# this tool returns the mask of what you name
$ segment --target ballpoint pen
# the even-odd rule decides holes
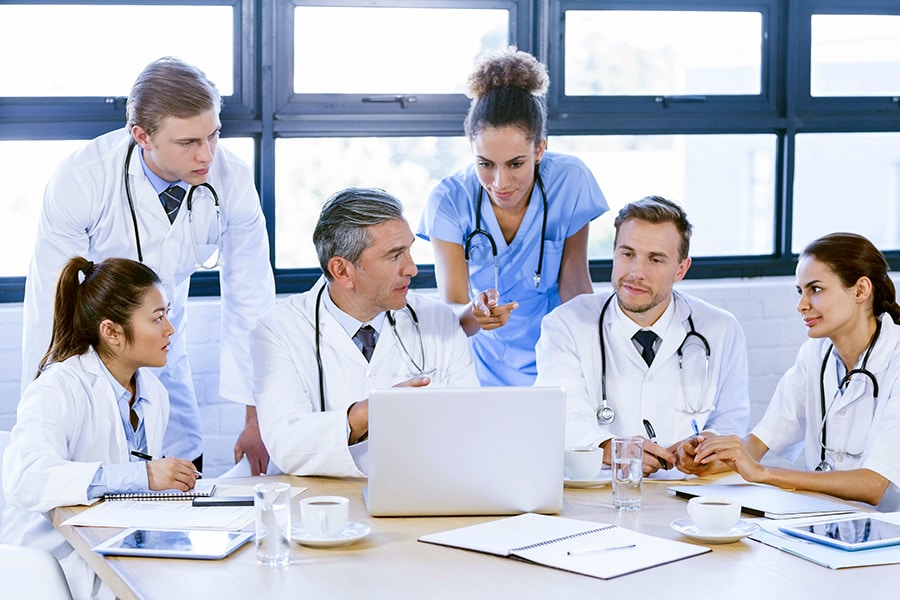
[[[643,424],[646,431],[647,435],[651,442],[657,443],[655,432],[649,420],[643,418]],[[661,457],[657,457],[660,466],[663,470],[667,470],[670,468],[665,461]]]
[[[152,456],[142,452],[135,450],[131,450],[130,454],[138,458],[147,461],[151,461],[155,459]],[[194,473],[197,478],[202,478],[203,474],[199,471],[195,469]]]
[[[695,419],[691,419],[691,423],[695,438],[699,441],[699,438],[700,434],[698,425]]]
[[[593,547],[571,550],[567,551],[567,555],[576,555],[595,552],[621,550],[635,548],[637,544],[626,544],[626,545],[603,547]]]

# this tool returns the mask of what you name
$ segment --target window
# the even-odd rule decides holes
[[[20,301],[44,185],[60,159],[87,140],[124,125],[124,97],[141,68],[160,55],[177,55],[203,68],[224,94],[222,142],[255,166],[279,293],[305,290],[320,275],[310,235],[322,201],[350,184],[383,187],[403,200],[412,229],[435,182],[471,162],[471,149],[461,127],[470,101],[462,92],[474,58],[513,43],[547,63],[551,80],[548,101],[549,150],[577,154],[592,169],[612,209],[591,225],[590,254],[593,279],[608,277],[613,216],[624,203],[655,193],[683,202],[694,225],[692,278],[792,273],[796,252],[813,238],[840,228],[867,234],[900,268],[900,112],[900,0],[355,0],[77,0],[11,0],[0,4],[0,53],[17,59],[0,61],[0,175],[6,183],[0,239],[7,257],[0,269],[0,301]],[[413,247],[420,270],[416,285],[434,285],[430,244],[420,240]],[[192,293],[217,294],[216,274],[198,274]],[[141,30],[166,32],[134,39],[137,22]]]
[[[817,97],[840,96],[895,96],[900,94],[900,15],[828,15],[814,14],[811,18],[811,53],[810,86],[811,95]]]
[[[19,5],[0,5],[0,55],[7,58],[0,62],[0,97],[51,97],[126,96],[137,74],[151,61],[162,56],[177,56],[192,64],[200,65],[225,97],[232,95],[234,87],[233,74],[233,10],[231,6],[134,6],[61,3],[57,4]],[[142,35],[143,32],[168,32],[161,35]],[[189,23],[203,23],[202,27],[184,27]]]
[[[762,31],[761,14],[757,12],[727,12],[604,10],[572,10],[565,12],[565,92],[566,96],[615,95],[629,96],[638,95],[740,94],[757,96],[761,90],[761,41]]]

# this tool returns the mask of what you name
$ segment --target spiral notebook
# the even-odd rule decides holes
[[[215,493],[216,487],[215,483],[198,481],[195,487],[189,491],[170,490],[152,491],[108,493],[103,496],[103,500],[107,501],[120,500],[152,500],[167,501],[190,500],[199,497],[210,497]]]
[[[710,548],[643,534],[616,525],[584,521],[531,513],[438,533],[422,536],[419,541],[513,558],[602,579],[608,579],[709,552]]]

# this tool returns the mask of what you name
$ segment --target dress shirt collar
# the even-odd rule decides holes
[[[341,309],[335,304],[330,295],[330,289],[326,283],[326,293],[323,294],[323,304],[327,312],[331,314],[351,338],[355,335],[359,328],[367,323],[358,320]],[[381,312],[374,318],[368,322],[375,330],[379,336],[385,323],[386,312]]]
[[[655,346],[658,348],[675,315],[676,296],[673,294],[672,298],[664,312],[650,327],[643,327],[636,323],[626,314],[622,310],[619,306],[617,301],[614,301],[614,313],[615,317],[624,328],[628,335],[629,339],[633,338],[634,334],[643,329],[652,330],[659,338]]]
[[[117,405],[130,450],[147,451],[144,415],[144,408],[148,402],[146,398],[141,397],[142,377],[139,371],[135,373],[135,402],[130,406],[131,393],[115,379],[102,360],[98,360],[103,372],[112,387],[114,396],[117,401]],[[135,431],[131,426],[130,412],[132,408],[138,416],[138,427]]]
[[[184,181],[180,180],[173,183],[167,182],[150,169],[143,158],[143,149],[138,145],[138,154],[141,166],[144,173],[158,195],[172,185],[177,185],[187,191],[188,191],[188,186]]]

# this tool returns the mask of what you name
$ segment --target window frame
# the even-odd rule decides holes
[[[267,224],[272,264],[275,256],[275,139],[281,137],[460,136],[469,100],[462,94],[423,94],[406,110],[398,104],[363,104],[363,94],[293,94],[293,13],[296,6],[499,8],[510,9],[510,42],[533,53],[547,64],[552,84],[548,98],[548,125],[551,135],[618,135],[748,133],[770,133],[777,137],[773,253],[765,255],[696,257],[689,274],[692,279],[772,276],[793,274],[797,256],[792,253],[792,197],[795,137],[800,132],[900,132],[899,98],[811,97],[809,87],[811,14],[900,14],[900,0],[335,0],[32,0],[21,0],[21,4],[112,5],[116,4],[230,6],[234,8],[234,94],[223,99],[223,136],[251,137],[254,141],[256,183]],[[669,103],[664,107],[652,96],[564,97],[564,11],[585,9],[761,11],[764,31],[760,95],[714,96],[701,103]],[[124,98],[82,97],[0,97],[0,140],[89,139],[123,125]],[[321,274],[317,266],[275,270],[277,292],[289,293],[307,290]],[[217,273],[198,273],[192,277],[191,295],[214,296],[220,294]],[[0,277],[0,302],[22,302],[24,292],[24,277]],[[609,281],[611,261],[592,260],[590,266],[593,282]],[[423,265],[413,285],[434,287],[433,265]],[[900,268],[900,251],[887,251],[892,268]]]

